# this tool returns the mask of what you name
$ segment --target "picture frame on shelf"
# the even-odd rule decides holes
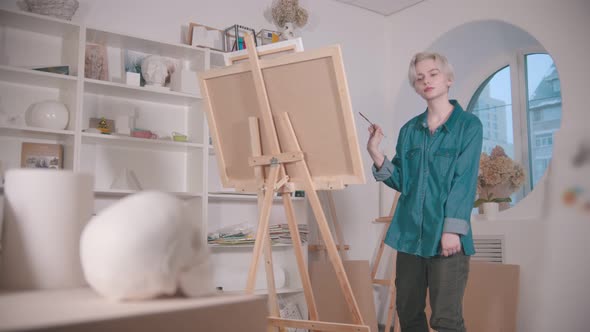
[[[87,78],[108,81],[108,60],[107,53],[105,45],[92,43],[87,43],[85,49],[85,61],[84,70],[86,79]]]
[[[191,22],[188,28],[188,44],[192,46],[204,47],[219,51],[224,51],[223,44],[223,39],[224,31],[219,29],[207,26],[202,24]]]
[[[58,169],[63,169],[63,147],[61,144],[41,143],[23,142],[21,149],[21,168],[31,168]]]
[[[143,61],[146,57],[150,55],[145,53],[131,50],[125,49],[123,53],[123,67],[124,65],[123,71],[126,73],[134,73],[139,74],[139,86],[145,86],[146,82],[142,74],[141,66]],[[126,80],[126,83],[132,85],[137,85],[135,81],[132,83]]]
[[[101,133],[105,134],[109,134],[115,131],[115,121],[111,119],[107,119],[103,117],[99,118],[90,118],[89,121],[89,128],[91,128],[98,129]]]

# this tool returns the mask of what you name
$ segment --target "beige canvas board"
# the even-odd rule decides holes
[[[310,262],[310,277],[320,319],[327,321],[341,323],[352,323],[352,319],[347,307],[342,291],[336,281],[336,275],[332,266],[325,261],[318,261]],[[343,260],[345,270],[365,323],[370,327],[371,331],[378,331],[376,313],[373,295],[373,290],[369,262],[366,260]]]
[[[469,277],[464,297],[463,309],[466,328],[468,331],[489,332],[495,332],[499,331],[512,332],[516,331],[516,327],[519,287],[519,265],[478,262],[472,261],[470,265]]]
[[[316,50],[293,53],[267,59],[263,58],[259,60],[266,91],[282,152],[297,151],[297,147],[289,141],[284,123],[277,120],[280,114],[287,112],[315,185],[317,189],[340,189],[343,185],[365,183],[364,172],[340,49],[337,45]],[[205,99],[208,122],[216,153],[223,187],[254,191],[257,187],[257,180],[252,167],[248,165],[248,158],[252,156],[248,117],[262,117],[250,64],[246,62],[211,70],[201,75],[201,87]],[[260,120],[262,155],[269,155],[274,132]],[[287,173],[297,189],[302,188],[303,175],[292,164],[287,166]]]

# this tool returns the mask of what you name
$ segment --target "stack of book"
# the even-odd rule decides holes
[[[293,244],[292,239],[289,230],[288,224],[276,224],[269,226],[271,240],[274,243]],[[305,224],[298,224],[298,229],[299,233],[302,243],[307,242],[307,238],[309,233],[309,227]]]

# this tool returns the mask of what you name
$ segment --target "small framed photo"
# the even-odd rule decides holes
[[[58,169],[63,169],[63,146],[59,144],[33,143],[23,141],[21,151],[21,167],[26,168],[35,168]]]

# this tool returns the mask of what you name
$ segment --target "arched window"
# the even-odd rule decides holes
[[[484,138],[482,151],[489,154],[495,146],[501,146],[509,157],[518,162],[525,168],[527,175],[527,180],[521,190],[512,195],[513,205],[532,190],[544,174],[552,156],[553,146],[553,134],[559,129],[561,121],[561,94],[559,76],[552,58],[547,53],[518,53],[508,65],[501,68],[484,80],[476,91],[466,109],[478,116],[483,124],[483,134]]]

